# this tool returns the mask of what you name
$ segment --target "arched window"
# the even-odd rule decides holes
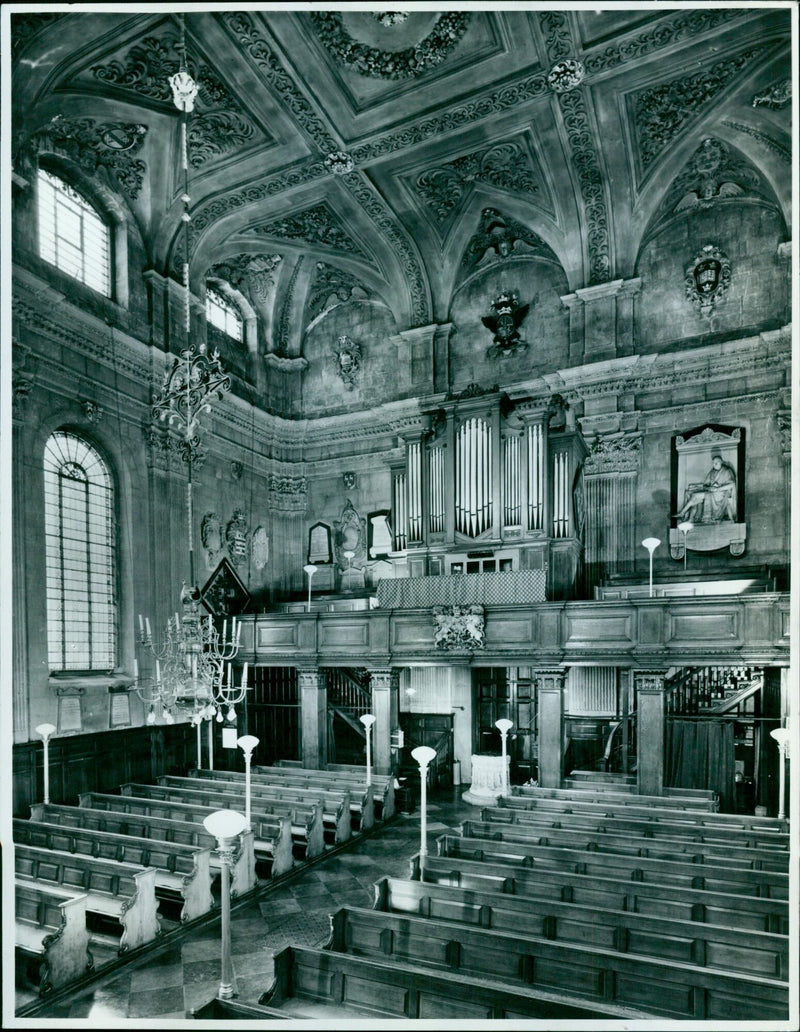
[[[40,257],[60,270],[106,296],[111,296],[111,248],[109,227],[91,203],[80,193],[61,179],[44,169],[38,171],[38,217]]]
[[[210,286],[206,288],[206,319],[213,325],[237,341],[242,343],[243,337],[243,320],[240,313],[232,302],[221,293]]]
[[[117,629],[116,610],[116,538],[113,483],[109,468],[99,452],[86,439],[60,429],[48,438],[44,454],[45,531],[48,655],[50,672],[79,671],[110,671],[116,664]]]

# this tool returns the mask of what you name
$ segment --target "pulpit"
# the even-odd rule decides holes
[[[510,782],[504,777],[502,756],[493,754],[473,754],[471,758],[471,784],[469,790],[461,795],[465,802],[479,806],[495,805],[504,792],[504,785]],[[505,757],[507,770],[510,763],[510,756]]]

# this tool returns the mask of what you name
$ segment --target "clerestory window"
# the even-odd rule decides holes
[[[206,319],[213,325],[238,342],[243,342],[243,320],[241,314],[233,303],[220,292],[207,285],[206,294]]]
[[[38,220],[40,257],[60,270],[107,297],[111,297],[111,237],[109,226],[88,200],[78,191],[58,177],[44,169],[38,171]]]

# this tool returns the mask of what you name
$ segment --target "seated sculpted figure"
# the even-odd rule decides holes
[[[703,483],[690,483],[686,489],[684,505],[676,516],[682,519],[688,519],[696,523],[720,522],[724,520],[736,521],[736,474],[731,464],[723,460],[718,453],[712,456],[712,466]]]

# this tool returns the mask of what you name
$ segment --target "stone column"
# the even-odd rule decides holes
[[[372,755],[374,772],[380,774],[388,774],[391,770],[391,745],[392,713],[397,711],[397,703],[399,684],[399,671],[389,668],[370,670],[372,702],[372,712],[376,719],[372,729]]]
[[[533,673],[538,683],[538,782],[541,787],[554,788],[561,787],[562,782],[564,755],[564,694],[565,672],[560,670],[539,670]]]
[[[644,795],[662,795],[664,782],[666,710],[665,687],[665,671],[661,670],[634,671],[634,685],[637,713],[637,749],[638,793]]]
[[[318,668],[298,669],[301,706],[301,760],[304,767],[316,769],[324,768],[327,762],[327,693],[325,681]]]

